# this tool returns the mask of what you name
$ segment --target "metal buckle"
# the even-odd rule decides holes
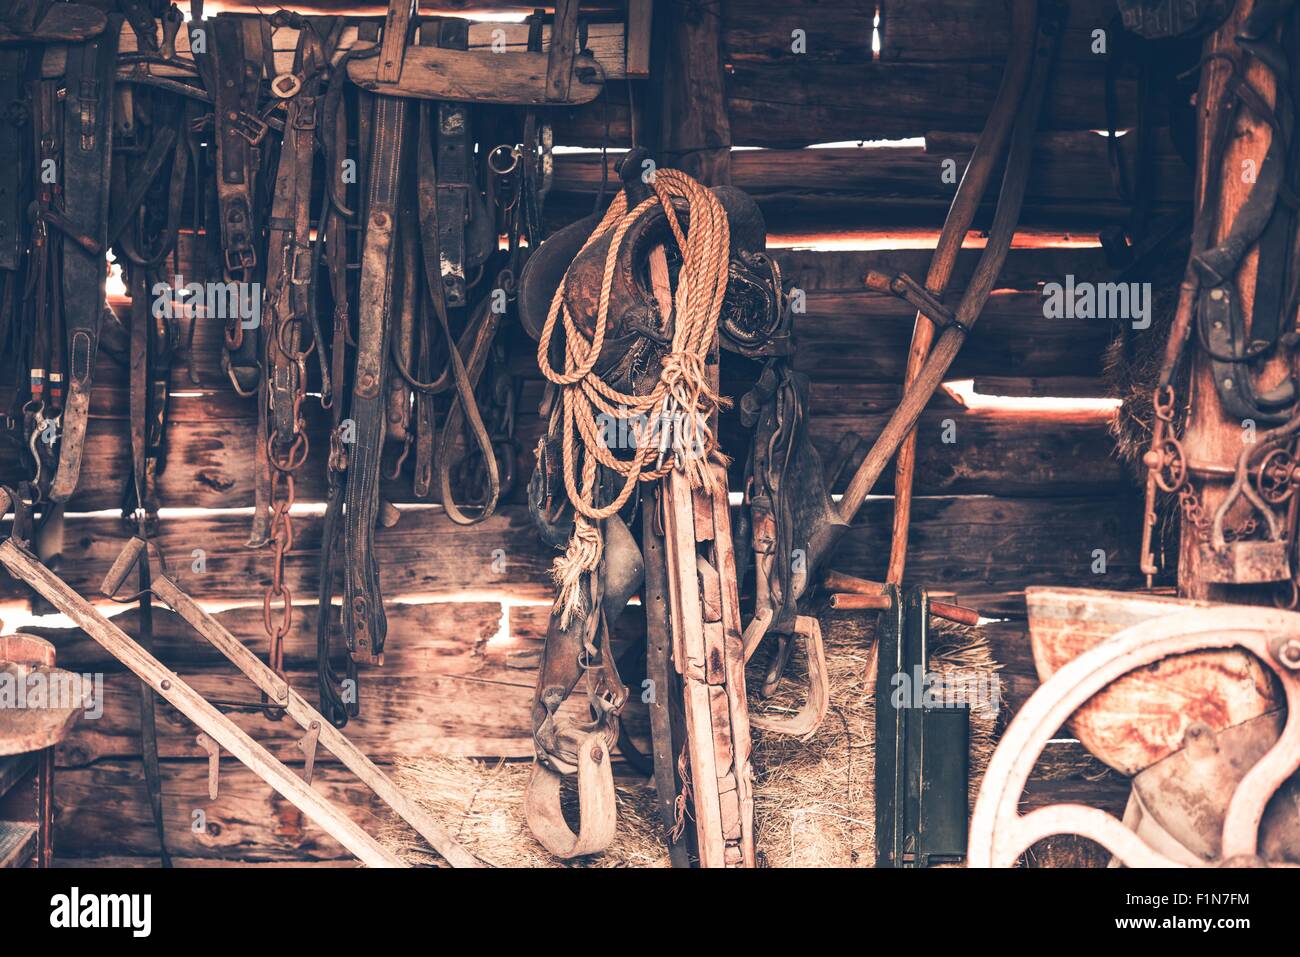
[[[245,271],[253,268],[256,264],[256,252],[250,245],[242,245],[225,248],[225,258],[226,270],[228,274],[233,274],[238,271]]]
[[[294,286],[305,286],[310,284],[312,279],[312,247],[307,244],[295,242],[292,249],[290,269],[290,284]]]
[[[256,146],[262,142],[269,128],[268,124],[259,117],[245,112],[239,112],[232,121],[230,125],[231,129],[247,140],[250,145]]]

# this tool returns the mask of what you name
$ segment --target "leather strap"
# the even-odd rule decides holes
[[[485,366],[500,316],[493,308],[492,296],[486,297],[477,306],[466,333],[473,331],[468,367],[454,340],[448,315],[450,300],[445,292],[456,287],[456,276],[445,269],[441,242],[447,232],[442,226],[442,212],[452,206],[463,216],[466,206],[458,202],[444,202],[439,189],[439,174],[431,159],[432,147],[428,139],[421,136],[417,161],[420,172],[418,196],[425,281],[445,342],[457,394],[443,427],[437,458],[439,488],[444,508],[449,518],[458,524],[474,524],[493,514],[500,492],[500,476],[491,438],[482,420],[474,390]],[[456,502],[451,488],[452,444],[458,436],[463,422],[467,424],[484,463],[485,491],[482,508],[474,515],[467,515]],[[463,242],[463,219],[460,233]]]
[[[105,305],[105,271],[103,260],[107,227],[110,176],[113,85],[121,17],[111,16],[105,33],[92,41],[67,48],[63,165],[59,171],[65,185],[62,215],[77,235],[98,245],[100,252],[96,256],[81,243],[64,243],[62,271],[63,304],[67,338],[68,382],[58,467],[48,495],[53,502],[66,502],[76,488],[85,440],[99,327]]]
[[[346,641],[355,659],[374,659],[381,655],[387,632],[373,539],[379,504],[380,455],[383,441],[385,381],[393,306],[395,237],[403,165],[406,160],[405,138],[409,115],[408,105],[399,98],[378,97],[374,98],[372,143],[361,276],[358,343],[352,399],[355,440],[350,449],[344,519],[346,561],[343,618]]]
[[[144,270],[137,266],[131,278],[132,317],[130,352],[130,428],[134,498],[137,505],[133,532],[147,542],[148,518],[144,510],[147,495],[149,446],[149,411],[151,384],[149,361],[151,349],[149,290]],[[142,763],[151,812],[158,837],[162,867],[169,868],[171,863],[166,844],[156,726],[156,694],[147,682],[141,681],[139,705]],[[146,652],[152,649],[153,626],[151,584],[148,559],[139,562],[139,625],[136,639]]]
[[[10,271],[18,269],[22,247],[22,233],[21,224],[26,217],[18,184],[23,181],[20,160],[25,142],[25,129],[31,121],[30,107],[24,102],[23,83],[24,66],[28,51],[22,49],[0,50],[0,169],[12,171],[16,174],[12,180],[0,186],[0,270]],[[0,337],[0,346],[5,343]]]
[[[261,28],[257,22],[219,16],[206,22],[209,35],[206,53],[195,55],[206,84],[212,93],[214,134],[216,145],[216,192],[220,245],[218,249],[224,277],[231,282],[256,282],[259,260],[256,252],[260,226],[256,215],[255,188],[268,126],[257,113],[260,84],[264,69]],[[223,367],[240,395],[252,395],[260,378],[258,334],[246,335],[238,315],[227,318],[226,348],[223,352]],[[253,538],[266,537],[255,532]]]

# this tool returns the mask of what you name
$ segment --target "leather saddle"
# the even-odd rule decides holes
[[[652,389],[674,338],[673,316],[664,314],[653,290],[650,274],[650,251],[659,245],[665,248],[670,277],[675,281],[681,260],[663,208],[655,204],[646,208],[627,228],[612,272],[605,342],[594,370],[610,387],[625,393],[644,394]],[[721,347],[750,358],[789,355],[793,350],[790,316],[784,305],[779,268],[765,251],[766,229],[762,213],[752,198],[738,188],[722,186],[712,189],[726,212],[730,229],[729,280],[719,323]],[[529,258],[520,276],[517,304],[521,325],[534,340],[539,339],[556,291],[564,283],[563,301],[578,330],[589,339],[594,333],[600,294],[612,233],[588,242],[601,218],[594,214],[555,232]],[[549,426],[538,447],[538,464],[530,484],[529,503],[542,538],[558,547],[569,539],[572,512],[567,508],[561,470],[559,403],[552,403]],[[631,210],[651,194],[639,178],[647,153],[639,149],[628,153],[619,167]],[[689,230],[689,212],[684,205],[677,210],[684,229]]]

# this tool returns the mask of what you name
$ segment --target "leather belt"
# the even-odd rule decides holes
[[[113,85],[121,17],[111,15],[105,34],[87,43],[69,46],[65,78],[67,93],[64,106],[63,217],[76,237],[98,245],[98,254],[91,252],[83,242],[64,243],[62,274],[63,307],[67,338],[68,390],[64,412],[58,467],[48,495],[56,503],[66,502],[76,487],[85,439],[99,327],[105,305],[105,273],[103,253],[106,242],[110,176]]]
[[[383,652],[386,624],[373,538],[379,503],[380,456],[383,438],[385,381],[393,307],[395,240],[403,164],[407,160],[405,142],[410,109],[403,99],[378,96],[374,101],[369,178],[360,288],[359,324],[351,416],[355,424],[355,439],[349,450],[344,536],[346,557],[343,615],[345,638],[354,658],[374,661]]]

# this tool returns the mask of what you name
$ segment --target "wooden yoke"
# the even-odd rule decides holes
[[[1202,546],[1208,536],[1204,518],[1213,515],[1229,493],[1229,485],[1248,430],[1247,424],[1225,411],[1215,386],[1211,360],[1198,349],[1191,367],[1188,423],[1182,440],[1183,455],[1200,509],[1182,508],[1178,571],[1178,594],[1187,598],[1254,603],[1269,600],[1269,586],[1221,584],[1227,577],[1206,566],[1213,553]],[[1235,38],[1258,4],[1252,0],[1241,0],[1221,27],[1205,41],[1206,60],[1198,93],[1198,133],[1197,206],[1206,192],[1208,179],[1218,179],[1216,207],[1200,211],[1217,222],[1210,244],[1222,242],[1232,230],[1236,220],[1256,186],[1254,179],[1243,176],[1241,170],[1262,168],[1274,134],[1267,121],[1250,110],[1240,109],[1217,168],[1213,168],[1214,105],[1219,103],[1235,71],[1229,61],[1209,58],[1219,53],[1242,59],[1245,80],[1273,107],[1277,95],[1273,72],[1257,58],[1244,56]],[[1247,332],[1252,326],[1260,253],[1257,244],[1245,255],[1235,276],[1235,288]],[[1286,349],[1281,349],[1259,365],[1257,388],[1268,388],[1286,377],[1291,361]],[[1284,329],[1294,328],[1295,316],[1283,316]],[[1282,275],[1264,277],[1265,282],[1283,283]],[[1260,423],[1259,433],[1269,427]]]
[[[404,38],[407,31],[392,28],[405,26],[396,10],[401,0],[391,8],[379,57],[352,58],[348,64],[349,79],[366,90],[391,96],[500,105],[575,106],[593,101],[604,86],[604,72],[593,55],[577,52],[578,0],[560,0],[556,4],[556,17],[550,36],[549,53],[484,50],[456,50],[422,45],[406,48],[404,56],[393,56],[389,41]]]

